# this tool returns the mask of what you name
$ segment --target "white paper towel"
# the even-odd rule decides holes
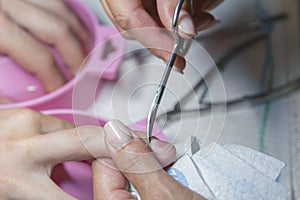
[[[224,200],[232,199],[233,200],[247,199],[251,200],[255,199],[276,200],[276,199],[281,200],[288,198],[288,190],[283,187],[278,183],[264,174],[253,166],[233,154],[225,148],[217,144],[216,144],[213,150],[204,159],[200,159],[200,156],[196,154],[191,157],[193,159],[207,185],[211,190],[217,199]],[[264,159],[261,160],[258,165],[262,165],[266,163]],[[272,167],[272,163],[268,164],[270,169]]]
[[[204,158],[200,157],[199,151],[193,155],[192,154],[191,147],[186,149],[186,154],[176,161],[172,167],[168,170],[168,174],[183,185],[200,194],[207,199],[212,200],[218,199],[219,200],[245,200],[249,199],[262,200],[281,200],[288,199],[290,192],[276,181],[277,178],[285,165],[284,163],[274,158],[250,148],[239,145],[231,144],[223,146],[216,144],[213,150]],[[137,195],[139,194],[132,187],[132,192]],[[184,147],[192,144],[189,142],[184,144]],[[198,140],[198,142],[201,147],[201,143]]]
[[[230,151],[230,152],[246,162],[261,172],[265,175],[274,180],[276,180],[280,174],[281,170],[285,167],[284,163],[272,157],[260,152],[247,147],[245,147],[241,145],[236,145],[233,144],[229,145],[224,145],[223,147]]]
[[[197,192],[201,194],[203,196],[208,199],[215,199],[214,195],[210,189],[206,184],[199,174],[197,167],[196,167],[191,159],[188,155],[185,155],[179,159],[168,171],[168,174],[184,185],[192,190]]]

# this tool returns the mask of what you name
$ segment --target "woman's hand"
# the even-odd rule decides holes
[[[67,161],[77,161],[91,159],[95,157],[105,157],[109,156],[105,146],[103,135],[102,128],[89,126],[84,127],[74,128],[74,125],[60,119],[49,116],[27,109],[13,109],[9,110],[4,110],[0,111],[0,181],[0,199],[57,199],[75,199],[67,194],[52,181],[50,177],[53,167],[58,164]]]
[[[42,114],[28,109],[19,108],[17,109],[0,110],[0,174],[0,199],[21,199],[73,199],[75,198],[66,193],[54,183],[50,176],[55,165],[68,161],[78,161],[96,159],[110,158],[110,153],[107,149],[105,142],[103,128],[95,126],[85,126],[75,128],[73,124],[60,119]],[[162,165],[167,165],[172,161],[174,152],[170,151],[157,156]],[[167,143],[153,139],[160,147]],[[115,182],[107,183],[108,188],[114,187]]]
[[[58,53],[61,59],[71,72],[76,73],[90,47],[90,42],[89,35],[85,28],[70,8],[62,0],[0,0],[0,53],[8,56],[29,72],[36,75],[48,92],[52,91],[63,85],[65,81],[49,49],[45,47],[45,44],[53,46]]]
[[[93,162],[93,173],[94,195],[94,199],[98,200],[103,199],[137,199],[128,190],[128,184],[127,180],[131,182],[140,194],[142,199],[160,200],[161,199],[199,199],[199,200],[204,198],[182,185],[166,173],[166,172],[161,168],[168,165],[174,161],[176,152],[175,149],[171,144],[153,139],[150,146],[147,145],[146,141],[140,138],[139,137],[136,132],[132,132],[119,122],[117,121],[112,121],[105,125],[105,139],[106,145],[112,159],[98,159]]]
[[[125,33],[124,36],[128,38],[135,39],[142,43],[145,47],[150,47],[154,46],[160,48],[149,49],[153,54],[165,61],[169,59],[170,51],[166,52],[166,50],[171,50],[173,46],[173,41],[172,36],[161,29],[155,29],[143,31],[142,28],[152,27],[161,28],[172,30],[172,20],[175,8],[178,0],[99,0],[101,1],[106,12],[112,21],[120,31]],[[184,36],[193,36],[198,32],[206,29],[220,22],[207,12],[214,8],[224,0],[192,0],[192,5],[190,4],[191,0],[185,0],[182,11],[180,12],[179,21],[179,31]],[[176,59],[175,67],[179,70],[183,70],[185,63],[183,59]],[[130,32],[129,30],[133,30],[135,29],[141,29],[137,31]]]

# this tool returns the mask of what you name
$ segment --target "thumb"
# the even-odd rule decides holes
[[[159,170],[173,162],[176,156],[176,151],[173,145],[169,143],[161,141],[153,137],[151,142],[150,147],[143,138],[142,140],[138,135],[142,135],[139,133],[137,133],[126,127],[122,122],[115,120],[109,122],[105,125],[104,130],[106,146],[109,152],[116,163],[120,170],[124,172],[135,173],[147,173],[153,171]]]
[[[174,161],[175,155],[175,148],[171,144],[157,140],[158,139],[153,138],[150,146],[143,140],[137,137],[135,133],[122,124],[121,122],[115,120],[105,124],[104,130],[106,146],[111,156],[117,167],[135,187],[144,200],[151,195],[147,189],[151,188],[154,192],[156,186],[159,190],[163,190],[161,184],[157,185],[157,182],[162,180],[166,181],[172,179],[162,168],[161,163],[168,164]]]

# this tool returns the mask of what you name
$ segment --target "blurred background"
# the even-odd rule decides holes
[[[173,143],[180,143],[187,139],[189,135],[195,135],[203,140],[207,135],[211,135],[221,143],[233,143],[248,146],[275,157],[285,162],[286,166],[278,181],[286,187],[292,190],[291,199],[300,199],[300,93],[298,89],[299,81],[296,81],[296,86],[278,98],[268,99],[269,92],[273,89],[291,83],[300,78],[299,25],[299,1],[295,0],[225,0],[220,6],[213,11],[216,18],[221,20],[221,24],[206,32],[200,34],[193,43],[187,57],[188,63],[184,75],[173,73],[162,105],[161,114],[173,108],[177,100],[183,98],[190,89],[215,65],[224,67],[217,76],[210,78],[208,86],[208,95],[204,96],[203,102],[213,102],[242,100],[238,106],[227,106],[227,110],[203,112],[195,112],[190,116],[183,116],[178,120],[163,118],[158,124],[162,127],[164,132]],[[146,118],[157,85],[161,77],[163,62],[142,51],[137,54],[126,55],[120,70],[119,79],[114,82],[106,83],[100,97],[89,110],[106,119],[117,118],[129,124]],[[94,11],[102,23],[111,24],[97,0],[84,0]],[[200,93],[196,92],[191,95],[184,109],[195,108],[201,108],[198,103]],[[127,40],[127,49],[142,48],[137,42]],[[259,99],[244,98],[258,94]]]

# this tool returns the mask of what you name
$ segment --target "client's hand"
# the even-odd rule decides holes
[[[57,64],[48,48],[45,47],[46,44],[54,47],[67,67],[74,73],[78,70],[84,58],[90,47],[89,35],[80,21],[69,7],[61,0],[0,0],[0,53],[9,56],[17,63],[29,72],[37,76],[47,91],[50,92],[63,85],[65,81],[57,66]]]
[[[50,177],[53,168],[56,164],[68,161],[75,161],[91,159],[95,157],[105,157],[109,156],[105,146],[102,128],[89,126],[76,128],[71,124],[65,121],[33,111],[26,109],[13,109],[9,110],[4,110],[0,111],[0,181],[0,199],[12,199],[16,200],[33,199],[75,199],[67,194],[52,181]]]

